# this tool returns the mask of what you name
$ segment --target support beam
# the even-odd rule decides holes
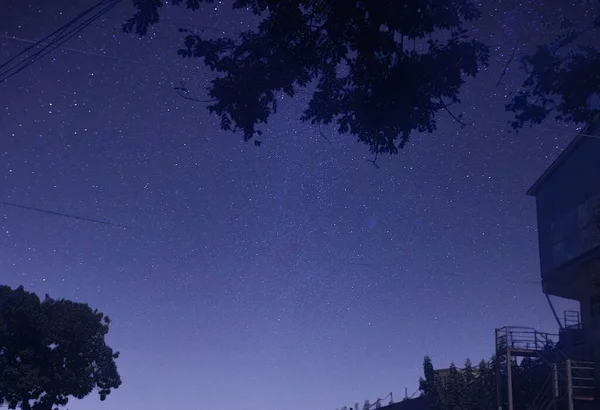
[[[555,402],[559,397],[560,394],[559,389],[559,384],[558,373],[557,364],[553,362],[552,367],[552,373],[553,393],[553,398]]]
[[[512,376],[512,361],[510,348],[507,347],[506,353],[507,367],[507,388],[508,410],[514,410],[513,403],[513,399]]]
[[[495,353],[495,361],[496,385],[496,402],[497,410],[502,410],[503,406],[502,399],[502,385],[501,366],[501,362],[500,349],[498,345],[499,333],[499,329],[495,328],[495,346],[496,344]]]
[[[568,410],[574,410],[573,395],[573,386],[572,373],[571,360],[567,359],[565,364],[566,368],[567,388]]]

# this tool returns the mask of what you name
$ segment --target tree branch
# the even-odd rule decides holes
[[[517,37],[515,44],[512,51],[511,55],[506,63],[500,76],[496,84],[496,87],[500,86],[502,80],[506,74],[509,66],[512,61],[514,60],[516,54],[517,48],[518,50],[519,37]]]
[[[178,94],[181,97],[187,100],[193,101],[195,102],[206,103],[215,102],[218,100],[216,99],[206,100],[202,100],[191,96],[189,90],[186,89],[183,83],[184,82],[181,82],[179,87],[174,87],[174,89]]]
[[[330,145],[332,144],[330,140],[324,135],[321,129],[321,125],[319,122],[318,126],[318,130],[320,134],[321,137],[327,141]]]
[[[467,126],[466,125],[461,119],[459,116],[457,116],[449,110],[448,105],[445,103],[440,99],[440,103],[442,104],[442,108],[457,122],[463,127]]]
[[[371,160],[367,159],[366,161],[371,163],[378,169],[380,169],[380,166],[376,163],[378,158],[378,154],[376,151],[374,158]]]

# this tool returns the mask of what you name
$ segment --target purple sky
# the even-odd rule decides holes
[[[69,404],[70,410],[163,410],[167,408],[329,410],[393,393],[396,398],[415,391],[425,353],[440,367],[472,357],[473,362],[492,355],[494,327],[523,324],[554,332],[556,325],[539,287],[528,282],[539,279],[534,200],[524,193],[575,133],[573,128],[551,122],[518,135],[507,132],[506,93],[517,88],[520,78],[515,61],[499,88],[495,85],[518,37],[523,50],[548,36],[538,1],[518,7],[518,1],[496,2],[479,24],[479,34],[495,45],[491,68],[466,85],[461,108],[469,127],[462,129],[450,119],[441,116],[438,133],[415,137],[400,156],[379,159],[379,170],[367,161],[367,148],[324,128],[333,144],[327,145],[316,130],[298,120],[307,95],[286,101],[265,130],[264,143],[259,149],[219,130],[217,118],[175,94],[172,87],[182,79],[197,93],[212,76],[199,61],[178,59],[179,26],[200,27],[210,34],[236,33],[245,28],[247,15],[213,3],[196,14],[169,8],[155,34],[142,40],[122,34],[119,26],[133,11],[128,0],[46,59],[0,85],[0,200],[133,226],[127,230],[0,206],[0,283],[25,286],[29,291],[86,302],[111,316],[110,345],[122,353],[118,363],[124,385],[102,404],[95,395]],[[4,0],[0,20],[0,62],[5,60],[93,4],[94,0]]]

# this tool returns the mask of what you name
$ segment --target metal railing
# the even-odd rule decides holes
[[[549,376],[532,402],[533,410],[553,410],[556,404],[565,400],[575,401],[580,400],[594,400],[595,378],[594,363],[586,361],[572,361],[558,346],[559,336],[555,334],[540,332],[532,328],[522,327],[506,327],[498,329],[496,344],[499,355],[504,350],[513,350],[518,355],[534,355],[546,363],[551,371]],[[565,321],[571,325],[571,329],[576,328],[578,321],[569,322]]]
[[[570,400],[573,402],[581,400],[594,400],[594,364],[591,362],[587,362],[567,360],[563,362],[552,365],[552,372],[545,382],[533,401],[532,406],[534,410],[552,410],[557,401]]]
[[[590,397],[594,395],[595,383],[594,385],[595,375],[594,362],[572,361],[570,363],[573,396],[574,398],[583,397]]]
[[[548,350],[557,344],[559,336],[555,334],[540,332],[532,328],[522,327],[503,327],[503,328],[498,329],[497,348],[503,350],[508,348],[513,349],[535,352],[543,350]]]
[[[552,392],[553,378],[550,374],[534,399],[532,405],[533,410],[548,410],[552,407],[553,403]]]
[[[581,329],[581,327],[580,312],[575,310],[565,310],[564,313],[564,325],[565,329]]]

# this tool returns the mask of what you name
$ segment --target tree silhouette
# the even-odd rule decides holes
[[[477,377],[473,387],[470,391],[473,395],[472,399],[474,403],[473,409],[490,409],[496,407],[495,388],[496,390],[496,374],[494,366],[494,357],[489,361],[481,360],[477,368]]]
[[[464,366],[462,370],[462,379],[463,383],[461,401],[461,408],[466,409],[471,409],[475,408],[476,404],[475,393],[476,395],[475,388],[476,376],[473,368],[470,359],[467,358],[465,362]]]
[[[459,410],[463,407],[461,405],[465,399],[464,382],[463,374],[460,372],[458,370],[454,363],[451,363],[449,369],[449,374],[447,382],[445,388],[446,392],[445,396],[447,408],[449,410]]]
[[[496,374],[495,357],[488,361],[482,360],[475,370],[471,365],[470,359],[466,361],[464,369],[458,370],[454,364],[450,364],[448,377],[444,383],[440,383],[430,359],[426,357],[424,363],[424,377],[420,382],[420,389],[424,395],[432,398],[437,410],[489,410],[497,408],[495,395],[496,387]],[[513,396],[515,409],[526,409],[530,407],[550,373],[550,367],[540,359],[527,359],[519,363],[513,363]],[[505,367],[501,371],[502,378],[506,379]],[[506,386],[504,386],[503,397],[506,398]],[[503,402],[503,407],[507,404]]]
[[[341,0],[235,0],[233,8],[250,10],[260,21],[257,29],[246,31],[237,37],[206,39],[195,33],[187,32],[179,54],[186,58],[202,58],[205,65],[218,74],[207,90],[208,111],[220,117],[222,130],[242,131],[245,141],[262,134],[259,124],[265,124],[276,110],[279,94],[294,96],[303,88],[311,97],[300,120],[319,126],[335,123],[339,133],[351,136],[367,145],[373,154],[397,153],[414,133],[432,132],[437,129],[436,115],[443,112],[462,123],[460,117],[452,113],[450,107],[459,101],[459,92],[467,76],[475,76],[489,61],[488,49],[482,42],[472,39],[464,27],[465,23],[477,19],[480,14],[474,2],[467,0],[412,1],[406,2],[360,0],[352,2]],[[146,35],[150,26],[160,21],[161,0],[132,0],[137,12],[123,26],[123,31]],[[171,0],[172,4],[196,10],[213,0]],[[194,100],[183,85],[177,89],[183,96]]]
[[[419,390],[425,395],[430,397],[437,409],[444,409],[446,405],[446,392],[436,373],[431,360],[430,356],[425,356],[423,363],[424,375],[419,381]]]
[[[600,29],[600,14],[595,9],[596,17],[586,24],[580,25],[563,18],[559,33],[552,42],[538,46],[535,52],[522,58],[521,62],[527,74],[520,90],[506,106],[507,110],[515,114],[515,119],[511,125],[516,131],[527,125],[539,124],[552,114],[557,121],[576,123],[587,123],[600,113],[600,53],[597,40]],[[591,11],[594,4],[600,5],[598,0],[584,0],[581,5]]]
[[[92,310],[87,304],[77,303],[66,300],[55,300],[47,296],[42,302],[35,294],[27,292],[21,287],[14,290],[6,286],[0,286],[0,406],[7,405],[9,409],[36,410],[50,410],[67,404],[70,396],[80,399],[97,390],[101,401],[122,384],[115,362],[118,354],[105,344],[104,338],[109,329],[110,319],[99,312]]]

